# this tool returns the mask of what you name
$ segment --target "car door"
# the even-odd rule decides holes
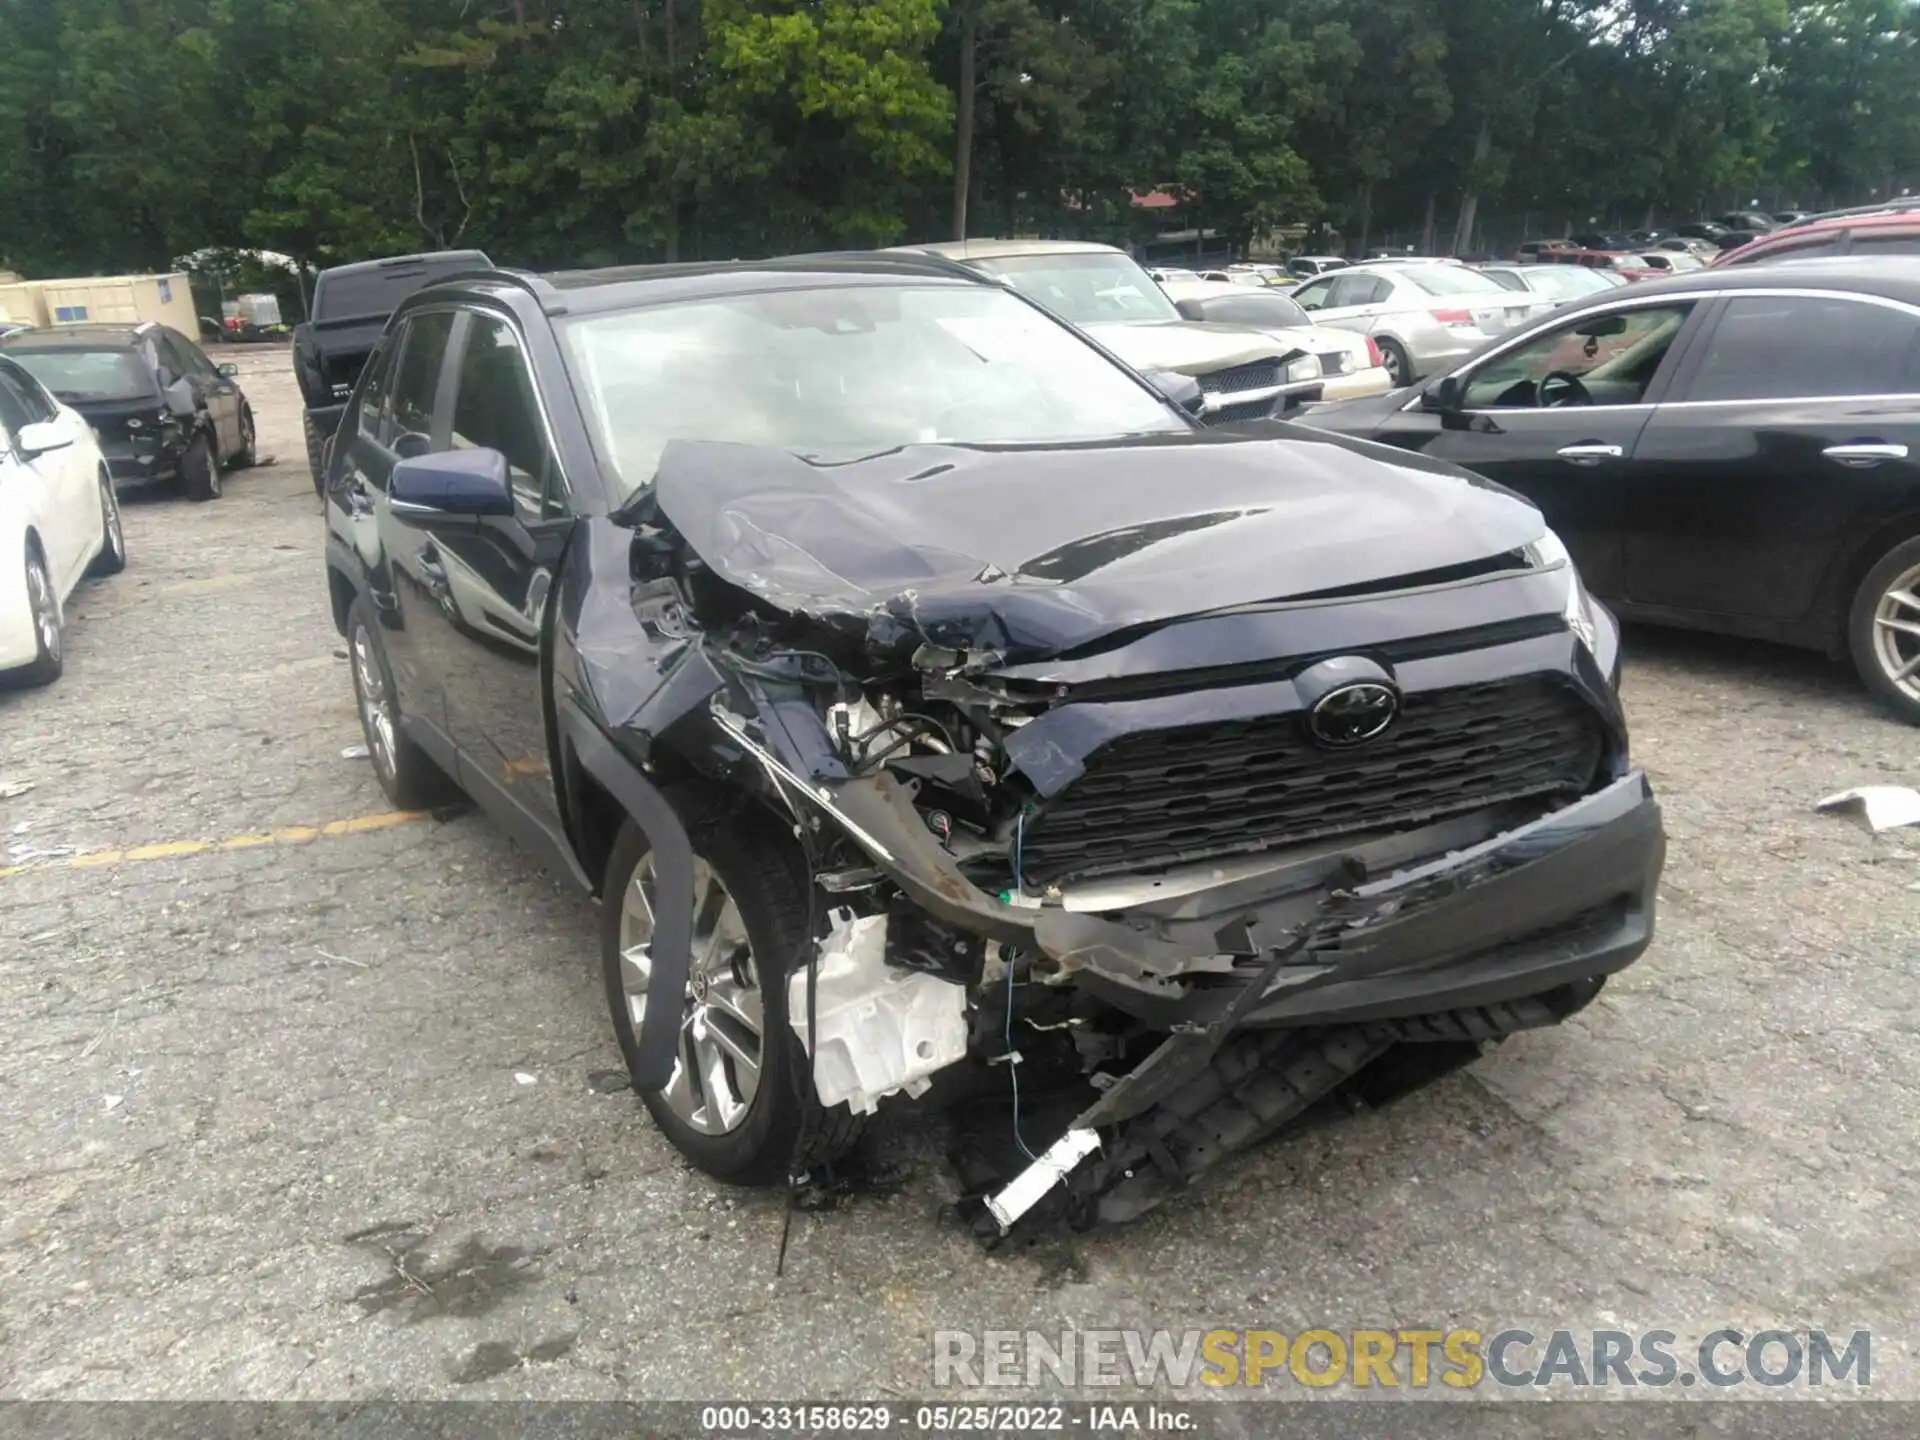
[[[174,350],[181,358],[198,391],[203,395],[209,413],[215,422],[223,456],[235,454],[241,449],[243,441],[240,424],[241,392],[234,380],[219,373],[219,369],[195,343],[179,332],[167,328],[166,334]]]
[[[1920,309],[1875,296],[1784,287],[1778,292],[1744,292],[1724,299],[1666,401],[1656,408],[1634,454],[1626,520],[1626,597],[1638,606],[1786,623],[1812,616],[1837,562],[1864,536],[1920,500]]]
[[[445,712],[445,666],[456,654],[436,531],[396,518],[390,505],[391,473],[400,459],[446,448],[451,419],[452,369],[449,360],[458,316],[451,308],[413,311],[390,338],[377,371],[369,376],[351,425],[343,425],[336,443],[347,445],[347,458],[331,472],[378,619],[401,713],[411,729],[427,728],[421,742],[443,765],[454,763]]]
[[[448,719],[460,754],[462,784],[533,845],[557,842],[563,833],[551,776],[540,679],[541,639],[554,576],[575,520],[523,336],[514,323],[502,315],[478,310],[469,315],[457,361],[448,449],[495,449],[507,459],[516,508],[511,517],[489,518],[440,539],[439,546],[458,654],[446,669]]]
[[[1629,458],[1681,356],[1698,330],[1695,301],[1662,299],[1608,306],[1546,325],[1474,358],[1445,378],[1457,386],[1457,409],[1431,410],[1417,395],[1376,433],[1377,438],[1467,467],[1528,497],[1562,537],[1591,589],[1607,599],[1620,595],[1623,582],[1622,534]],[[1430,396],[1441,392],[1438,378],[1425,387]]]
[[[9,427],[18,464],[35,478],[39,492],[38,521],[55,585],[63,596],[76,582],[90,556],[92,541],[100,534],[96,482],[84,444],[86,424],[75,414],[58,406],[36,381],[10,363],[0,361],[0,385],[8,414],[19,419]],[[51,425],[64,443],[30,456],[19,448],[19,427],[34,424]]]
[[[1315,290],[1324,284],[1328,291],[1311,304],[1297,290],[1293,298],[1312,314],[1315,322],[1363,334],[1369,334],[1394,288],[1386,278],[1372,275],[1336,273],[1302,289]]]

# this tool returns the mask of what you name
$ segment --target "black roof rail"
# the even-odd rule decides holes
[[[544,307],[553,304],[553,291],[551,285],[545,285],[542,277],[532,272],[501,267],[457,271],[435,277],[417,293],[424,293],[444,284],[459,283],[487,283],[506,284],[522,290],[540,302]]]
[[[1812,214],[1781,228],[1785,230],[1799,229],[1818,223],[1888,214],[1899,214],[1920,211],[1920,195],[1909,194],[1860,206],[1846,207]]]

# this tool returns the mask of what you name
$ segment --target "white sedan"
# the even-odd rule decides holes
[[[0,357],[0,679],[43,685],[62,672],[64,602],[85,573],[110,574],[125,568],[126,556],[119,505],[93,431],[77,413],[60,403],[14,362]]]
[[[1288,345],[1318,356],[1324,381],[1321,398],[1328,400],[1362,398],[1394,388],[1379,351],[1368,337],[1318,324],[1295,302],[1276,289],[1201,281],[1182,284],[1168,283],[1162,287],[1185,319],[1259,329]]]

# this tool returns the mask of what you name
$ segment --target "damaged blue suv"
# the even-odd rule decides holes
[[[614,1031],[645,1106],[694,1165],[732,1183],[777,1183],[846,1151],[886,1096],[921,1096],[958,1116],[960,1163],[983,1235],[1039,1212],[1081,1223],[1129,1219],[1338,1090],[1377,1100],[1459,1065],[1511,1032],[1563,1021],[1648,946],[1664,838],[1616,698],[1619,635],[1534,507],[1469,473],[1401,450],[1271,422],[1201,429],[1178,401],[1018,293],[935,257],[883,253],[532,276],[487,270],[441,280],[404,302],[359,380],[326,467],[328,580],[374,768],[395,805],[424,808],[462,791],[600,905],[602,964]]]

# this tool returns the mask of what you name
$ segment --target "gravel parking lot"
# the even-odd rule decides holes
[[[1811,808],[1816,797],[1858,783],[1920,784],[1920,734],[1882,718],[1841,668],[1777,648],[1633,631],[1626,690],[1639,753],[1665,804],[1671,845],[1655,949],[1564,1028],[1519,1036],[1474,1068],[1384,1111],[1352,1116],[1268,1147],[1138,1226],[985,1254],[940,1212],[952,1192],[935,1123],[901,1116],[877,1140],[897,1175],[796,1214],[780,1275],[783,1196],[724,1190],[685,1168],[630,1096],[589,1082],[619,1064],[599,987],[593,916],[479,817],[391,818],[359,745],[344,652],[327,616],[320,533],[286,354],[233,350],[275,464],[233,477],[220,502],[128,497],[129,570],[85,585],[72,602],[67,675],[51,689],[0,697],[0,1141],[0,1394],[9,1397],[909,1397],[930,1394],[934,1329],[1422,1327],[1872,1327],[1874,1394],[1920,1399],[1911,1349],[1920,1293],[1920,830],[1876,836]]]

